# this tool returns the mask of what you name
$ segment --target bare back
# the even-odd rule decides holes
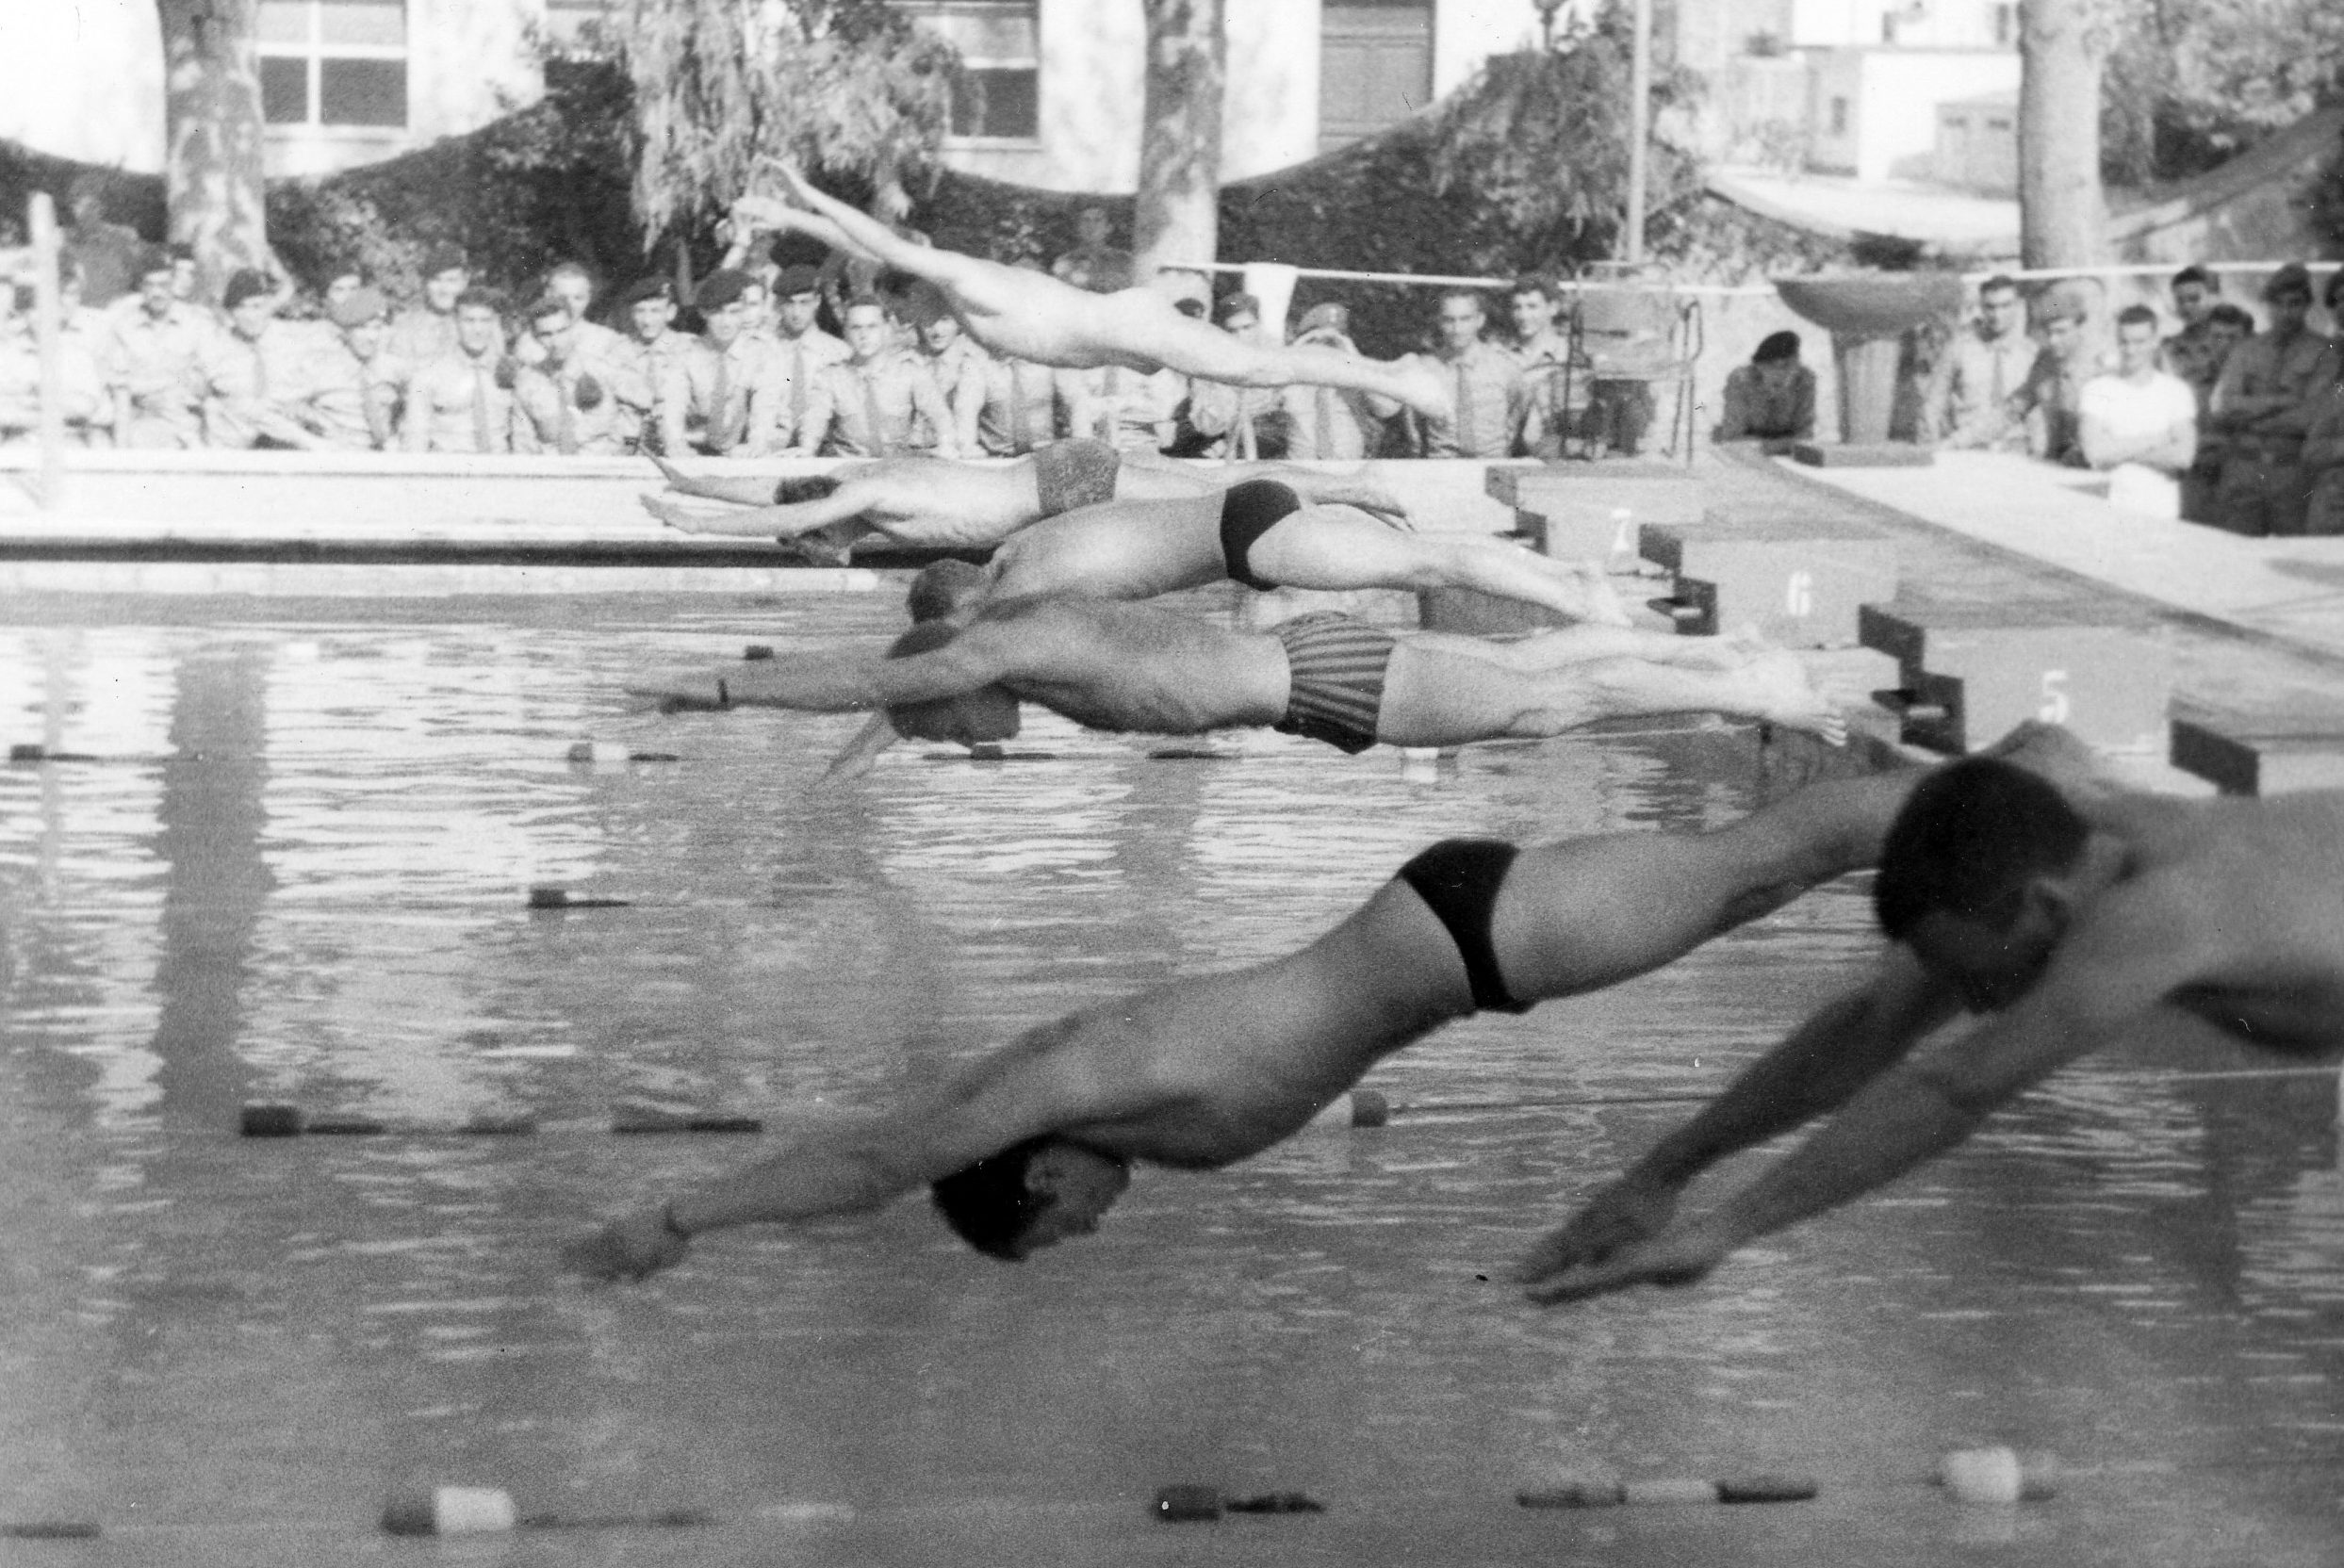
[[[1035,523],[1043,514],[1033,461],[1029,457],[1006,464],[972,464],[930,457],[910,456],[893,459],[858,477],[859,488],[872,497],[861,519],[898,543],[931,547],[967,547],[996,544]]]
[[[1175,735],[1272,723],[1285,712],[1287,678],[1284,651],[1271,636],[1237,632],[1188,616],[1145,606],[1088,599],[1042,598],[996,603],[981,612],[965,635],[981,639],[987,628],[995,629],[1003,664],[999,686],[1094,729]]]
[[[1007,599],[1057,594],[1112,599],[1139,599],[1218,581],[1227,575],[1220,540],[1221,496],[1216,493],[1147,501],[1118,501],[1079,509],[1025,528],[1003,545],[994,557],[992,598]]]

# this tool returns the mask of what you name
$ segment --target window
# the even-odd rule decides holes
[[[258,50],[264,122],[272,125],[404,128],[408,122],[407,27],[404,0],[259,0]]]
[[[1038,140],[1040,122],[1038,0],[895,0],[897,8],[924,28],[954,45],[961,56],[962,77],[954,95],[950,133],[954,138],[1025,141]]]
[[[1324,152],[1372,135],[1411,116],[1432,98],[1433,5],[1430,0],[1328,0],[1321,12],[1320,149]]]
[[[1848,99],[1843,96],[1835,96],[1830,100],[1829,122],[1831,136],[1844,136],[1849,132],[1850,104]]]

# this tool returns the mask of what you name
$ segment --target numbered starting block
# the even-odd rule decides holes
[[[1703,483],[1680,466],[1650,462],[1558,463],[1533,467],[1491,466],[1485,477],[1486,493],[1516,509],[1516,534],[1549,556],[1598,560],[1623,567],[1632,563],[1638,549],[1638,531],[1647,525],[1680,525],[1700,522],[1706,502]]]
[[[2303,790],[2344,788],[2344,711],[2290,717],[2204,713],[2172,720],[2169,759],[2172,766],[2212,783],[2225,794],[2270,795]]]
[[[2090,623],[2090,611],[2081,606],[1942,606],[1898,603],[1864,606],[1859,618],[1861,644],[1897,660],[1899,687],[1874,694],[1876,700],[1900,713],[1902,742],[1958,756],[1985,745],[2027,719],[2061,724],[2093,745],[2118,750],[2156,750],[2165,743],[2174,663],[2170,646],[2157,638],[2128,627]]]
[[[1651,607],[1669,616],[1680,633],[1703,635],[1751,628],[1781,645],[1813,648],[1853,645],[1858,640],[1860,607],[1894,598],[1898,578],[1893,542],[1860,524],[1712,507],[1702,522],[1689,526],[1646,524],[1640,531],[1639,552],[1675,576],[1674,594]]]

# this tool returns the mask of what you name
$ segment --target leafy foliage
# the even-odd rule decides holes
[[[624,0],[605,34],[632,89],[635,213],[652,235],[721,210],[775,160],[787,158],[831,176],[886,185],[931,170],[948,122],[959,57],[952,48],[877,0],[770,0],[756,6],[734,0]]]
[[[2112,186],[2141,187],[2204,172],[2344,92],[2344,8],[2331,0],[2110,0],[2113,35],[2102,101],[2103,173]]]

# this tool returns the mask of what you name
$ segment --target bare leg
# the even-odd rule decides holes
[[[1255,575],[1276,584],[1322,590],[1471,588],[1500,597],[1536,604],[1575,620],[1626,628],[1631,620],[1600,566],[1593,563],[1552,559],[1484,535],[1398,533],[1352,508],[1313,505],[1282,519],[1253,544],[1247,562]]]
[[[1602,659],[1631,657],[1657,663],[1717,670],[1740,668],[1767,649],[1762,645],[1737,639],[1685,636],[1633,628],[1582,624],[1504,640],[1438,632],[1418,632],[1410,640],[1464,657],[1480,658],[1524,674],[1534,674]]]
[[[1739,670],[1696,670],[1630,658],[1600,660],[1539,674],[1525,674],[1406,642],[1393,657],[1378,723],[1378,738],[1389,743],[1418,746],[1456,745],[1494,738],[1544,738],[1603,719],[1684,711],[1713,711],[1772,722],[1818,734],[1835,743],[1844,739],[1844,718],[1828,696],[1812,688],[1796,658],[1786,652],[1762,655]]]

